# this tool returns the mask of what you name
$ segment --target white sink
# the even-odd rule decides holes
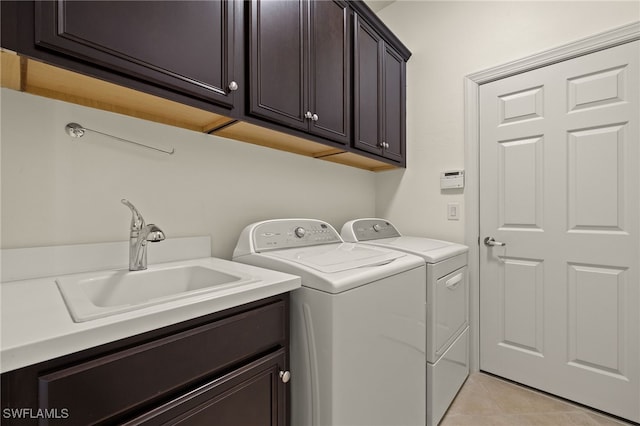
[[[75,322],[82,322],[186,298],[205,297],[214,297],[254,282],[254,278],[235,270],[222,270],[209,265],[187,264],[173,264],[169,266],[156,265],[142,271],[116,270],[101,271],[69,275],[56,278],[56,282],[68,309]]]

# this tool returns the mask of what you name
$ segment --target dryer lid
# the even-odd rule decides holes
[[[436,263],[442,260],[464,253],[468,252],[468,247],[457,243],[421,237],[403,236],[399,232],[391,223],[384,219],[376,218],[363,218],[350,221],[343,225],[341,235],[344,241],[357,242],[398,250],[421,256],[428,263]]]
[[[420,237],[402,236],[401,237],[380,239],[376,241],[392,247],[401,247],[404,249],[419,253],[428,252],[440,249],[447,246],[450,246],[454,243],[438,240]]]
[[[349,243],[342,243],[338,244],[331,244],[273,251],[264,254],[265,256],[278,258],[291,263],[296,263],[301,265],[323,273],[334,273],[347,271],[365,267],[378,266],[390,263],[396,259],[406,256],[405,253],[375,247]]]
[[[420,256],[428,263],[436,263],[454,256],[468,252],[468,247],[464,245],[445,241],[420,237],[400,236],[402,237],[373,240],[367,241],[366,244],[371,244],[380,247],[389,248],[394,250],[398,250]]]

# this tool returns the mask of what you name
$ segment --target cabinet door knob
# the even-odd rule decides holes
[[[310,111],[307,111],[304,115],[305,118],[308,119],[312,119],[313,115]]]
[[[317,114],[313,114],[312,117],[311,117],[314,122],[318,121],[319,118]]]
[[[288,383],[290,379],[291,375],[292,374],[288,371],[280,371],[279,374],[279,376],[283,383]]]
[[[231,81],[228,86],[228,89],[231,91],[235,91],[237,90],[239,86],[238,85],[235,81]]]

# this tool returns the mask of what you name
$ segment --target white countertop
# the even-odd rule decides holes
[[[215,258],[208,257],[186,261],[170,262],[180,264],[195,262],[213,267],[222,266],[227,269],[237,268],[238,272],[250,275],[256,279],[249,288],[235,292],[231,289],[222,294],[218,292],[171,301],[137,310],[80,323],[74,323],[54,279],[59,275],[6,282],[0,283],[0,332],[0,369],[2,373],[163,327],[293,290],[301,286],[300,278],[295,276],[252,266]]]

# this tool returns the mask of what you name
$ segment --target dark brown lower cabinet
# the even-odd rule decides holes
[[[238,426],[242,425],[269,426],[284,425],[283,408],[284,397],[279,375],[281,368],[285,363],[285,353],[282,349],[228,375],[208,383],[137,418],[125,423],[125,425],[146,425],[144,426],[171,424],[180,425],[195,425]]]
[[[2,374],[2,425],[44,424],[49,425],[91,425],[106,424],[151,425],[171,424],[233,426],[284,426],[288,424],[288,386],[280,377],[288,370],[289,318],[288,295],[280,295],[183,323]]]

